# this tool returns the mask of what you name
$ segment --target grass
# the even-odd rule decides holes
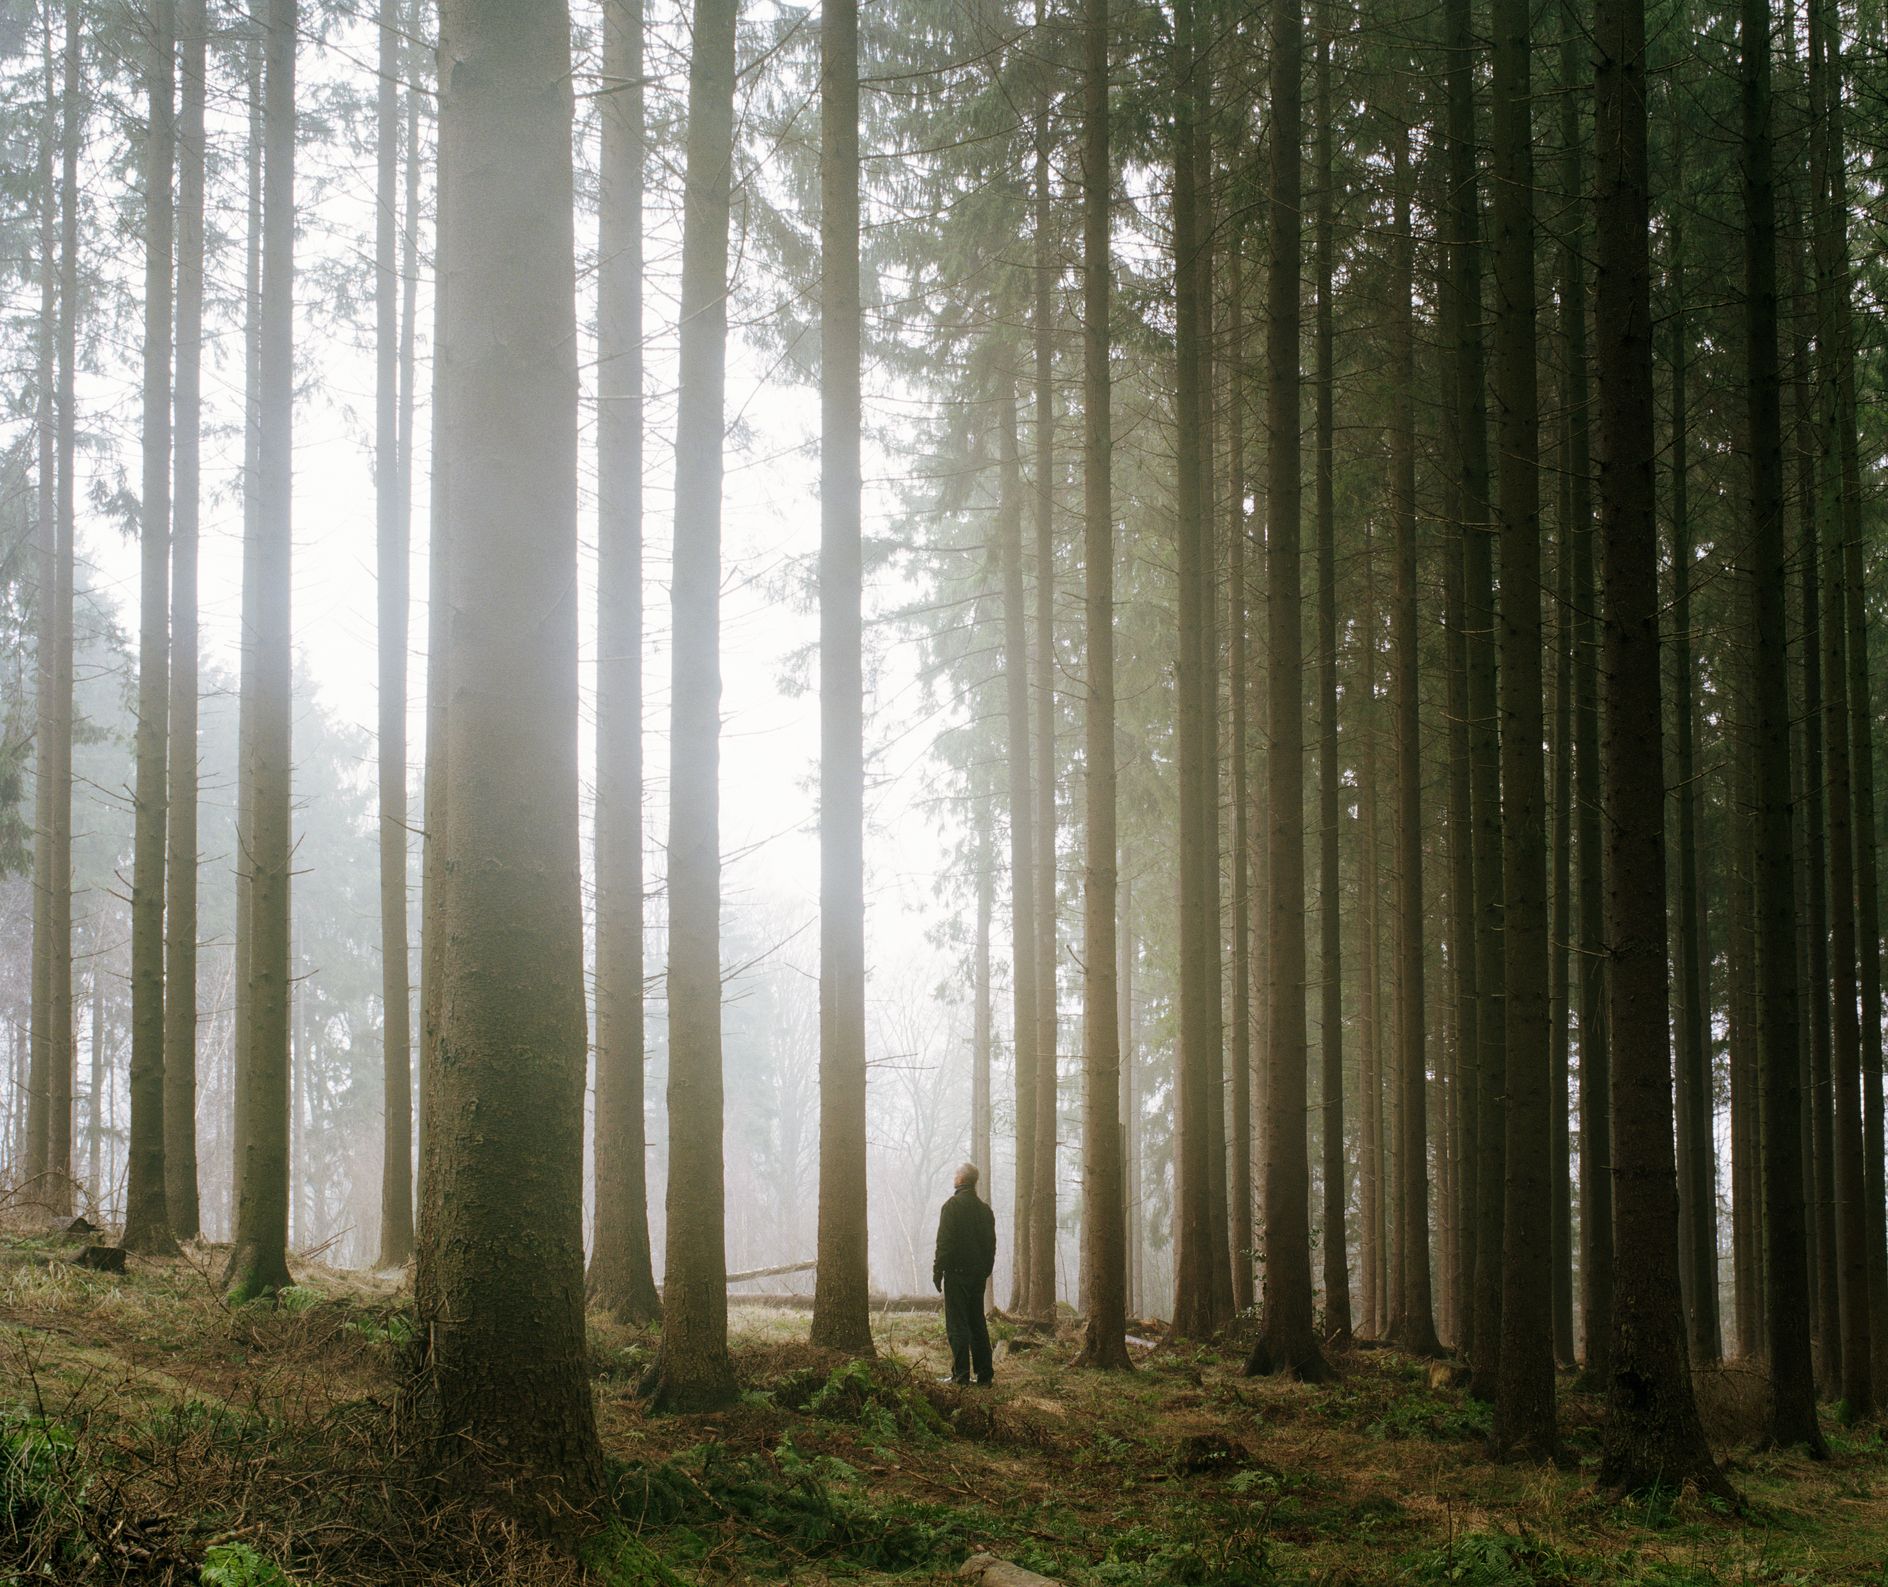
[[[634,1393],[655,1337],[592,1317],[593,1383],[612,1490],[609,1519],[576,1559],[421,1481],[390,1411],[398,1361],[412,1328],[401,1294],[386,1284],[310,1266],[284,1305],[225,1306],[212,1280],[213,1256],[134,1264],[124,1279],[78,1272],[20,1246],[0,1281],[0,1583],[162,1581],[229,1587],[445,1587],[679,1587],[732,1582],[943,1582],[982,1549],[1077,1587],[1393,1587],[1621,1584],[1625,1587],[1888,1587],[1888,1457],[1877,1426],[1841,1430],[1831,1462],[1736,1451],[1731,1475],[1748,1502],[1734,1518],[1682,1491],[1624,1502],[1594,1487],[1599,1407],[1562,1382],[1568,1469],[1494,1467],[1482,1457],[1487,1411],[1390,1350],[1344,1353],[1336,1381],[1316,1387],[1242,1378],[1240,1346],[1156,1350],[1125,1376],[1076,1371],[1071,1332],[999,1362],[994,1392],[938,1384],[947,1361],[937,1318],[906,1313],[877,1320],[878,1360],[850,1362],[808,1344],[806,1315],[737,1305],[730,1319],[742,1400],[714,1416],[648,1417]]]

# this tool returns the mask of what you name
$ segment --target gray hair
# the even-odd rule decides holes
[[[958,1167],[953,1177],[954,1185],[974,1187],[979,1181],[980,1175],[979,1170],[975,1164],[966,1161]]]

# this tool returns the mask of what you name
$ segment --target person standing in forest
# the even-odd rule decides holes
[[[977,1384],[988,1387],[993,1379],[992,1349],[983,1308],[983,1292],[994,1267],[996,1240],[994,1212],[977,1194],[979,1168],[966,1162],[953,1175],[953,1194],[941,1208],[934,1258],[933,1285],[943,1294],[946,1332],[952,1355],[951,1382],[969,1384],[973,1365]]]

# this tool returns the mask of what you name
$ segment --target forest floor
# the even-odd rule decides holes
[[[1141,1349],[1131,1375],[1075,1370],[1073,1334],[1017,1336],[1000,1324],[997,1387],[961,1390],[936,1380],[947,1364],[937,1316],[890,1313],[877,1321],[878,1362],[846,1362],[806,1343],[807,1314],[738,1305],[730,1318],[743,1399],[719,1415],[649,1417],[635,1395],[655,1340],[593,1315],[591,1353],[615,1519],[580,1562],[530,1538],[500,1516],[442,1498],[402,1456],[394,1393],[410,1323],[398,1285],[310,1265],[280,1302],[229,1309],[214,1284],[219,1252],[132,1263],[124,1277],[84,1271],[54,1244],[17,1236],[0,1240],[0,1583],[205,1583],[209,1587],[384,1584],[639,1587],[759,1581],[946,1581],[981,1550],[1081,1587],[1232,1587],[1236,1584],[1657,1584],[1888,1584],[1888,1450],[1877,1428],[1832,1431],[1829,1463],[1749,1451],[1754,1374],[1718,1373],[1709,1400],[1745,1507],[1732,1516],[1686,1490],[1625,1502],[1594,1487],[1600,1405],[1563,1377],[1564,1469],[1502,1468],[1482,1458],[1489,1413],[1422,1363],[1379,1348],[1341,1353],[1337,1380],[1320,1387],[1242,1377],[1239,1347]]]

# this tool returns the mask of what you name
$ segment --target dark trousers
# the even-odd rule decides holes
[[[943,1289],[946,1332],[952,1355],[952,1378],[958,1382],[969,1382],[973,1367],[978,1382],[989,1382],[993,1375],[992,1351],[983,1306],[983,1294],[986,1280],[948,1273],[944,1276]]]

